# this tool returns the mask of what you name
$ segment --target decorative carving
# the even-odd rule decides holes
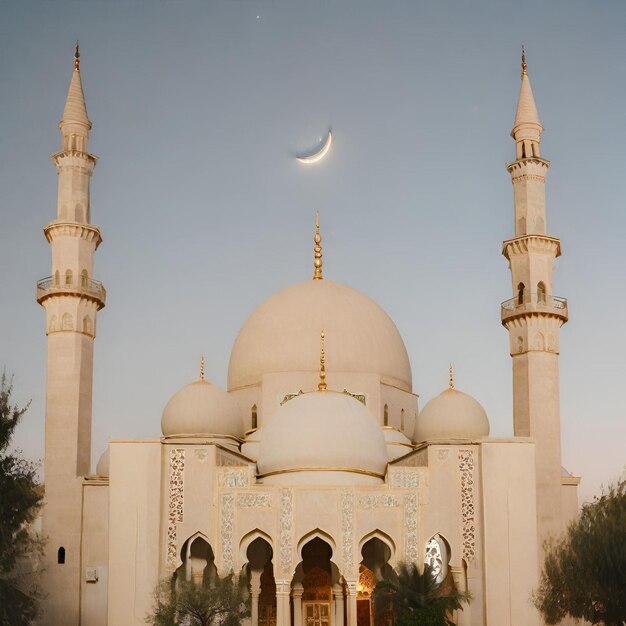
[[[389,477],[390,482],[390,486],[396,488],[411,489],[419,487],[420,479],[420,475],[418,471],[404,468],[394,468]]]
[[[409,493],[404,496],[405,506],[405,559],[406,563],[416,563],[418,560],[418,533],[417,510],[417,497],[415,493]]]
[[[341,490],[340,498],[341,500],[341,519],[342,541],[342,554],[343,572],[344,576],[352,576],[354,573],[354,551],[353,547],[354,543],[354,494],[351,489],[345,488]]]
[[[284,574],[291,576],[293,545],[293,493],[291,489],[287,488],[280,489],[280,517],[279,540],[280,562],[281,567]]]
[[[234,505],[233,507],[234,498],[234,494],[222,494],[220,511],[221,515],[221,529],[222,551],[222,565],[223,571],[227,573],[233,571],[233,519]]]
[[[396,495],[386,494],[363,494],[358,497],[358,507],[364,509],[389,508],[398,506],[398,500]]]
[[[437,451],[437,460],[443,463],[448,459],[449,455],[449,450],[447,449],[440,449],[438,450]]]
[[[169,454],[169,491],[168,514],[167,543],[166,558],[168,566],[175,566],[177,561],[177,523],[183,522],[184,510],[184,480],[185,450],[180,448],[171,448]]]
[[[362,564],[361,563],[357,589],[357,599],[365,599],[370,598],[373,591],[377,583],[374,573],[369,568]]]
[[[302,389],[300,389],[298,393],[294,393],[285,395],[283,399],[280,403],[281,406],[290,400],[304,393]]]
[[[242,467],[240,468],[218,469],[219,486],[223,488],[245,488],[249,486],[249,473],[247,467]]]
[[[427,542],[426,547],[425,563],[430,566],[433,576],[439,580],[441,576],[443,568],[443,558],[440,544],[438,540],[434,537]]]
[[[195,458],[199,460],[200,462],[204,462],[208,457],[208,452],[209,451],[204,448],[199,448],[194,450],[194,454]]]
[[[463,557],[469,562],[475,558],[475,516],[474,493],[474,452],[471,450],[465,450],[461,449],[458,453],[459,468],[460,474],[461,500],[462,526],[463,534]]]
[[[247,493],[245,494],[238,494],[237,499],[237,505],[241,507],[252,508],[271,507],[271,493]]]
[[[360,402],[365,406],[366,404],[366,398],[365,394],[357,394],[351,393],[351,392],[344,388],[343,393],[350,396],[354,398]]]

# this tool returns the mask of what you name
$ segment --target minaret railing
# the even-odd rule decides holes
[[[106,290],[100,281],[80,276],[76,277],[67,283],[65,276],[60,277],[58,281],[55,276],[50,276],[37,281],[37,302],[40,303],[47,298],[54,295],[67,295],[82,296],[94,299],[100,304],[99,308],[103,308],[106,300]]]
[[[566,298],[550,295],[540,292],[533,292],[529,293],[525,293],[522,298],[518,296],[505,301],[501,303],[501,319],[503,324],[513,318],[529,313],[544,313],[563,318],[566,322],[568,318],[568,303]]]

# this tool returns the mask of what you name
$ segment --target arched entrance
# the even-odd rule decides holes
[[[309,541],[302,547],[301,554],[302,560],[297,567],[292,583],[293,615],[293,626],[344,626],[345,620],[345,612],[344,589],[337,566],[331,560],[333,552],[331,546],[318,535]]]
[[[359,569],[359,579],[357,587],[357,626],[391,626],[393,622],[393,615],[391,607],[383,613],[378,613],[375,609],[372,596],[378,580],[384,579],[394,579],[395,573],[389,564],[391,553],[389,545],[377,537],[373,537],[364,543],[361,550],[362,560]]]
[[[177,580],[192,581],[197,584],[210,585],[216,575],[216,568],[214,562],[214,554],[211,547],[202,534],[198,533],[188,539],[183,545],[181,552],[182,565],[177,569]]]
[[[276,586],[273,570],[273,551],[271,546],[263,537],[258,537],[249,544],[246,552],[251,586],[251,621],[253,626],[276,626],[277,617]]]

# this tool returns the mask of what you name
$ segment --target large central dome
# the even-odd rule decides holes
[[[242,327],[232,350],[228,375],[228,388],[232,391],[245,386],[259,383],[266,374],[282,372],[317,372],[319,362],[319,338],[321,329],[326,332],[326,371],[332,372],[380,374],[381,380],[410,392],[412,385],[411,367],[403,341],[393,321],[374,301],[352,288],[325,279],[307,281],[287,288],[271,296],[256,309]]]

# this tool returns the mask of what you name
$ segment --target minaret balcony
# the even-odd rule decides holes
[[[65,276],[60,280],[53,276],[37,281],[37,293],[36,298],[38,303],[41,304],[48,298],[52,296],[61,295],[86,298],[95,302],[98,310],[102,309],[105,305],[106,297],[106,290],[101,282],[96,280],[81,276],[73,280],[67,280]]]
[[[539,292],[540,293],[529,293],[504,301],[501,305],[501,320],[503,325],[516,318],[534,314],[539,315],[546,315],[561,318],[564,324],[568,319],[568,306],[567,299]]]

